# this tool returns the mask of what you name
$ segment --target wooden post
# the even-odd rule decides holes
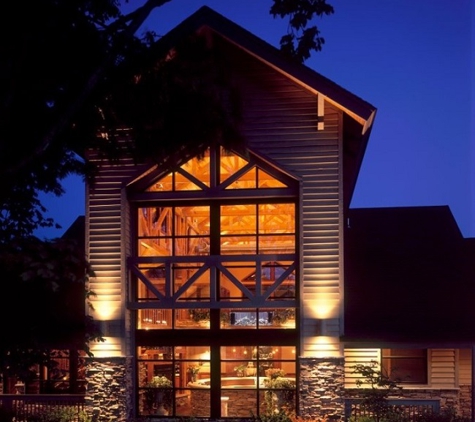
[[[475,383],[475,344],[473,344],[472,347],[471,370],[472,368],[471,375],[471,422],[475,422],[475,387],[474,389]]]

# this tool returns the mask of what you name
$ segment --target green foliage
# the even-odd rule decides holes
[[[161,52],[153,32],[135,36],[137,29],[153,9],[171,0],[148,0],[140,8],[126,16],[121,15],[119,0],[44,0],[28,2],[26,10],[23,2],[8,2],[1,12],[6,21],[22,23],[20,32],[13,34],[8,25],[0,26],[2,45],[0,104],[0,264],[3,279],[2,296],[4,302],[0,310],[0,329],[3,334],[0,349],[0,367],[28,375],[28,367],[47,359],[50,347],[72,342],[87,350],[89,341],[101,338],[93,319],[86,318],[74,299],[91,296],[83,287],[89,271],[83,252],[77,254],[61,243],[40,242],[31,237],[36,228],[56,225],[39,200],[38,192],[46,192],[60,196],[63,192],[61,181],[70,174],[82,174],[93,183],[94,169],[79,156],[90,147],[98,148],[105,159],[112,160],[128,155],[141,162],[146,158],[159,163],[166,157],[172,165],[191,155],[199,155],[211,144],[219,142],[228,147],[243,147],[244,139],[239,130],[241,116],[239,90],[234,86],[226,59],[208,47],[208,39],[197,36],[185,40],[170,53],[169,46]],[[306,27],[314,17],[334,13],[324,0],[274,0],[271,15],[290,19],[290,31],[282,44],[283,50],[303,61],[311,51],[320,49],[323,41],[316,29]],[[119,144],[118,137],[125,127],[132,142]],[[11,308],[22,315],[12,318]]]
[[[210,319],[210,310],[208,309],[190,309],[189,313],[193,321],[197,322],[204,321],[209,321]]]
[[[382,418],[387,419],[391,419],[394,415],[393,409],[389,405],[387,400],[389,396],[401,390],[397,383],[391,379],[379,369],[378,363],[373,361],[369,365],[359,364],[353,366],[353,373],[357,374],[361,376],[356,382],[360,389],[360,395],[362,399],[360,406],[371,414],[375,421],[380,421]]]
[[[154,388],[170,388],[172,387],[172,383],[167,377],[163,376],[154,376],[151,380],[147,385],[147,387]]]
[[[470,422],[472,419],[468,417],[463,417],[457,414],[456,409],[450,406],[445,408],[439,413],[427,413],[416,417],[414,422]]]
[[[295,388],[296,386],[294,381],[284,377],[285,373],[281,370],[274,370],[270,377],[264,381],[265,387],[269,389],[265,391],[266,414],[270,415],[283,413],[279,416],[290,415],[295,409]]]
[[[2,334],[2,341],[0,345],[0,369],[11,375],[15,374],[25,381],[32,375],[29,368],[36,364],[48,365],[50,361],[50,350],[70,348],[88,351],[88,345],[90,341],[102,339],[96,323],[85,314],[85,299],[91,295],[85,285],[92,272],[83,252],[74,241],[62,239],[45,242],[31,236],[31,238],[18,238],[7,244],[0,244],[0,265],[3,277],[0,313],[0,330]],[[17,319],[16,312],[22,316]]]
[[[145,392],[145,406],[148,412],[153,413],[160,405],[164,405],[167,409],[171,406],[173,393],[172,389],[172,383],[169,379],[164,376],[154,376],[151,381],[147,384]]]
[[[276,412],[273,412],[255,417],[255,421],[260,422],[292,422],[292,415],[287,412],[286,410],[281,409]]]
[[[13,36],[7,24],[1,27],[2,46],[0,106],[0,232],[4,239],[30,235],[37,227],[52,226],[56,222],[44,216],[46,211],[38,199],[38,192],[49,192],[59,196],[63,193],[61,181],[71,173],[93,176],[93,169],[79,157],[90,146],[97,146],[109,160],[132,152],[136,157],[169,156],[174,161],[184,155],[203,151],[205,144],[219,140],[234,145],[242,145],[244,141],[239,131],[240,103],[237,90],[229,80],[229,64],[208,49],[206,39],[195,37],[176,47],[172,61],[168,51],[157,51],[156,34],[149,32],[136,36],[135,32],[153,9],[161,6],[171,0],[148,0],[138,9],[126,16],[121,15],[119,0],[44,0],[28,3],[28,14],[22,2],[8,2],[2,12],[7,21],[22,22],[22,30]],[[323,0],[274,0],[269,12],[275,17],[289,18],[289,32],[281,38],[281,49],[301,62],[310,56],[311,51],[320,51],[324,42],[316,26],[310,26],[315,18],[333,13],[333,8]],[[129,128],[136,144],[124,149],[117,142],[118,129]]]
[[[77,408],[71,407],[59,407],[50,410],[27,418],[27,422],[91,422],[92,418],[83,411],[78,411]]]
[[[333,14],[335,9],[324,0],[273,0],[273,4],[270,11],[274,18],[278,16],[282,18],[287,17],[289,18],[288,32],[281,39],[280,43],[282,51],[288,56],[299,62],[303,62],[310,57],[312,51],[320,52],[325,41],[316,25],[308,26],[315,18]]]

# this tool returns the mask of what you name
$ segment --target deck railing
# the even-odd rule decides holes
[[[388,399],[387,403],[391,409],[401,415],[407,420],[415,420],[417,416],[433,413],[440,413],[440,400],[436,399],[430,399],[426,400],[418,399]],[[348,421],[350,417],[367,416],[371,416],[371,411],[361,405],[362,399],[349,399],[345,399],[345,421]]]
[[[43,395],[33,394],[0,394],[0,408],[6,412],[12,412],[15,416],[15,421],[22,422],[26,421],[34,417],[44,413],[56,411],[69,411],[73,415],[79,416],[84,410],[85,404],[85,400],[84,395],[77,394],[65,395],[57,395],[47,394]]]

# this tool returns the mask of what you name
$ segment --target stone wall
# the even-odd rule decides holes
[[[300,383],[299,412],[301,416],[307,416],[325,418],[336,420],[342,420],[344,416],[344,358],[300,358]]]
[[[471,385],[461,385],[459,395],[459,409],[460,415],[467,418],[471,418],[472,410],[472,389]]]
[[[87,414],[92,416],[93,422],[124,422],[131,418],[133,406],[132,402],[133,398],[131,393],[133,389],[131,377],[131,359],[119,357],[120,358],[95,358],[91,359],[87,362],[86,373],[87,386],[85,400]]]

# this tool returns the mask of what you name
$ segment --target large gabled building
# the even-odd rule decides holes
[[[355,386],[350,366],[353,361],[391,360],[396,350],[410,355],[423,350],[424,365],[437,354],[450,354],[454,381],[461,359],[470,367],[470,356],[457,352],[453,343],[449,352],[428,352],[428,344],[383,343],[377,336],[363,343],[359,325],[351,317],[356,307],[348,304],[354,291],[345,287],[347,277],[358,283],[344,254],[348,252],[345,238],[350,202],[376,111],[372,105],[305,66],[287,61],[277,50],[207,7],[200,9],[159,41],[161,51],[167,51],[190,34],[198,34],[227,61],[231,79],[240,92],[243,112],[241,131],[248,145],[245,153],[213,145],[200,157],[190,157],[162,167],[145,161],[139,165],[128,159],[110,163],[91,150],[87,158],[98,166],[97,179],[87,188],[86,250],[95,274],[89,286],[96,293],[94,318],[100,321],[106,341],[93,347],[95,358],[88,367],[86,402],[101,420],[114,415],[120,419],[145,416],[246,417],[284,408],[306,415],[343,417],[346,390]],[[423,389],[432,389],[427,377],[416,379]],[[455,390],[458,386],[444,378],[440,386]],[[398,362],[421,362],[420,356]],[[156,388],[160,382],[166,387],[164,395]]]

